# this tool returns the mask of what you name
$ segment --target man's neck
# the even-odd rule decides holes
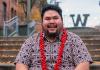
[[[45,38],[50,42],[52,42],[56,41],[56,37],[51,37],[53,38],[50,37]]]

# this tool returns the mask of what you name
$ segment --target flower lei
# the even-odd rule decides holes
[[[58,53],[57,60],[54,66],[54,70],[59,70],[59,65],[61,64],[63,51],[65,42],[66,42],[67,38],[67,31],[66,33],[65,29],[63,29],[63,33],[61,37],[61,42],[60,46],[58,50]],[[42,70],[47,70],[46,57],[44,51],[44,44],[43,33],[41,31],[40,36],[40,50],[41,60]]]

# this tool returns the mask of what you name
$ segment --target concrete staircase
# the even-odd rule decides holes
[[[86,45],[94,61],[93,65],[92,63],[90,67],[91,69],[92,70],[100,70],[100,30],[94,28],[86,27],[88,28],[84,27],[81,27],[83,28],[79,27],[77,28],[68,28],[68,30],[75,33],[80,36]]]
[[[17,54],[18,53],[21,46],[24,41],[25,41],[26,37],[0,37],[0,70],[15,70],[15,67],[13,63]]]
[[[22,44],[25,40],[27,37],[0,37],[0,70],[15,70],[15,67],[13,63],[18,52]],[[88,28],[82,27],[84,28],[68,28],[68,30],[77,34],[80,36],[86,45],[88,49],[91,54],[92,57],[94,61],[94,63],[90,66],[91,70],[100,70],[100,31],[97,29],[92,28]]]

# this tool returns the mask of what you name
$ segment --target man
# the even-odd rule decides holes
[[[16,70],[89,70],[89,66],[92,61],[91,57],[86,47],[83,42],[80,38],[80,37],[75,34],[70,32],[67,30],[63,28],[63,24],[62,11],[58,6],[52,5],[45,5],[42,9],[41,15],[42,19],[42,27],[43,31],[40,33],[36,35],[34,35],[26,40],[22,46],[20,51],[17,56],[15,62],[16,66]]]

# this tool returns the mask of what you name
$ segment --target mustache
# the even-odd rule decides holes
[[[47,27],[50,28],[57,28],[57,25],[55,24],[48,24]]]

